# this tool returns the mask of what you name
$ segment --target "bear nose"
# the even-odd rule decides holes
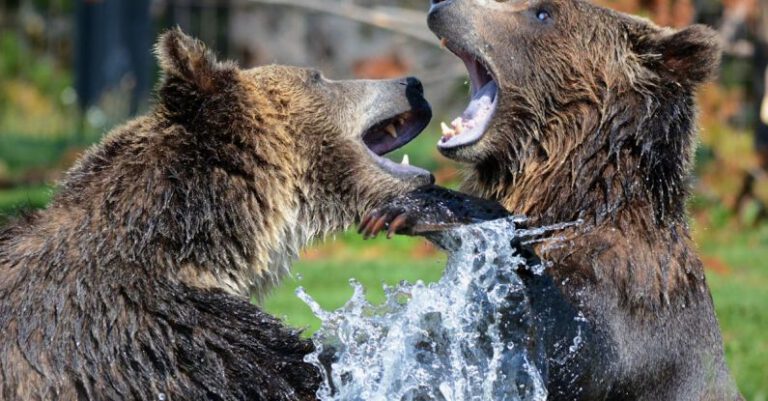
[[[406,89],[409,93],[414,91],[423,96],[424,90],[423,86],[420,80],[414,77],[407,77],[400,81],[400,84],[406,86]]]
[[[450,1],[448,0],[431,0],[431,5],[433,5],[433,6],[446,1]]]

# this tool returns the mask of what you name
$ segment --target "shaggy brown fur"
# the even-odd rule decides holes
[[[677,31],[657,27],[650,22],[604,9],[580,0],[485,1],[477,0],[434,1],[428,20],[430,28],[457,54],[469,54],[483,64],[500,88],[499,103],[489,129],[473,144],[441,150],[445,155],[470,165],[463,191],[504,205],[511,213],[527,215],[534,226],[582,220],[581,226],[557,233],[567,241],[537,245],[536,253],[553,264],[545,277],[530,277],[529,288],[542,319],[549,360],[548,373],[550,400],[732,400],[740,398],[725,366],[722,341],[702,265],[689,235],[685,211],[696,134],[694,97],[697,86],[718,72],[720,51],[716,33],[700,25]],[[440,217],[419,215],[398,203],[376,214],[377,220],[391,220],[403,211],[410,215],[403,231],[415,232],[422,223],[432,230]],[[565,352],[579,332],[584,344],[573,356]],[[442,211],[447,222],[470,211]],[[572,323],[580,314],[586,318],[586,326]],[[423,204],[431,200],[420,191]]]
[[[313,345],[249,303],[247,295],[261,296],[284,275],[300,247],[313,238],[354,223],[366,209],[387,198],[431,182],[430,174],[412,170],[387,170],[387,164],[365,147],[378,122],[405,114],[418,125],[397,143],[379,149],[381,153],[416,136],[430,118],[418,80],[330,82],[314,71],[276,65],[244,71],[229,63],[219,63],[202,44],[174,30],[161,37],[156,50],[164,76],[155,110],[114,130],[69,170],[49,208],[9,224],[0,233],[0,400],[311,400],[319,379],[317,370],[302,361]]]

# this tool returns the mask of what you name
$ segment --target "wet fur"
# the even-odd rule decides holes
[[[532,304],[541,318],[541,335],[547,349],[546,373],[551,400],[740,400],[724,360],[722,340],[701,262],[690,236],[685,209],[696,139],[695,89],[719,70],[720,46],[715,32],[699,25],[679,31],[659,28],[648,21],[613,12],[579,0],[510,1],[454,0],[435,5],[429,17],[430,28],[451,46],[472,52],[486,61],[501,87],[499,108],[488,132],[476,144],[442,153],[469,165],[462,191],[503,205],[510,212],[527,216],[532,227],[581,220],[581,225],[558,232],[558,239],[536,245],[537,255],[552,263],[545,276],[527,275]],[[448,222],[462,221],[450,207],[436,215],[414,217],[437,198],[420,192],[421,205],[409,216],[412,233],[422,221],[434,226],[441,218]],[[536,13],[544,8],[554,17],[543,24],[536,21]],[[388,212],[392,215],[409,210],[402,199]],[[578,336],[582,341],[575,352],[568,352]]]
[[[0,400],[312,400],[320,378],[316,369],[302,360],[314,346],[249,302],[249,296],[261,297],[284,276],[299,250],[309,240],[352,224],[362,212],[384,199],[417,187],[419,183],[397,180],[376,167],[357,136],[364,123],[355,111],[360,96],[384,92],[384,104],[406,103],[403,86],[399,82],[333,84],[354,89],[344,93],[322,89],[318,74],[303,69],[274,66],[245,70],[217,61],[202,44],[175,30],[162,35],[156,51],[165,77],[158,89],[158,103],[151,112],[116,129],[90,151],[67,173],[49,207],[8,224],[0,233]]]

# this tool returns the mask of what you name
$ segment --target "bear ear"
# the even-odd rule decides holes
[[[668,74],[680,84],[697,85],[716,77],[719,71],[722,50],[720,38],[716,31],[703,25],[694,25],[685,29],[669,34],[664,34],[657,39],[656,50],[660,57],[661,66],[664,70],[665,75]]]
[[[155,47],[155,51],[162,71],[166,81],[171,78],[176,78],[187,82],[205,92],[212,90],[221,71],[227,69],[227,65],[218,62],[215,56],[202,42],[187,35],[178,27],[168,31],[161,35]]]

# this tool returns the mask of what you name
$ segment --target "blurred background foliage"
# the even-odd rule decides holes
[[[0,0],[0,223],[23,209],[45,207],[61,175],[91,143],[97,141],[113,126],[152,107],[151,89],[158,77],[151,49],[156,34],[175,24],[205,41],[224,58],[236,59],[243,66],[277,63],[319,67],[331,78],[383,78],[415,74],[423,80],[437,117],[427,132],[391,158],[399,160],[406,151],[413,163],[433,170],[440,184],[454,186],[461,180],[460,167],[436,153],[437,123],[457,114],[466,103],[466,76],[461,62],[441,49],[425,24],[427,0]],[[692,229],[700,248],[723,329],[730,365],[746,398],[752,401],[768,401],[768,290],[768,102],[764,102],[768,59],[768,0],[596,0],[604,6],[650,18],[662,25],[678,27],[701,22],[720,30],[726,50],[720,79],[700,90],[701,140],[697,155],[694,195],[690,204]],[[363,242],[355,233],[344,233],[309,248],[295,268],[296,274],[264,302],[266,309],[311,332],[318,323],[293,292],[301,284],[327,308],[340,306],[352,294],[347,281],[353,276],[369,287],[371,299],[382,299],[381,282],[393,284],[401,280],[436,280],[440,275],[445,257],[420,239],[403,238]]]

